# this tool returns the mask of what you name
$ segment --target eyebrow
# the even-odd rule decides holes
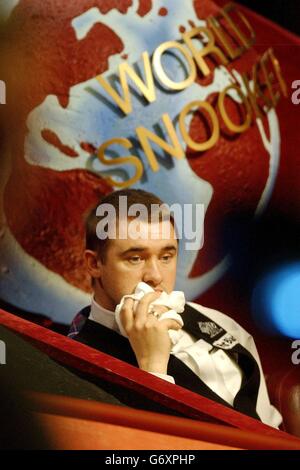
[[[143,247],[139,246],[134,246],[129,248],[120,254],[123,256],[127,255],[129,253],[133,252],[138,253],[148,251],[148,247],[146,246]],[[173,245],[168,245],[164,247],[159,251],[170,251],[177,252],[177,247]]]

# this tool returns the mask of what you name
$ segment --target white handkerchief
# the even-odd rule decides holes
[[[158,320],[160,321],[164,319],[172,319],[178,322],[182,327],[184,324],[182,318],[179,314],[184,311],[185,300],[184,293],[180,291],[174,291],[169,294],[163,291],[159,298],[154,301],[150,304],[149,308],[153,305],[165,306],[171,309],[161,315]],[[123,306],[123,304],[126,298],[131,298],[135,300],[133,309],[135,309],[138,302],[144,295],[150,292],[154,292],[154,289],[144,282],[140,282],[137,286],[134,293],[123,296],[120,302],[115,309],[115,319],[121,334],[125,337],[127,336],[120,319],[120,312]],[[169,335],[173,345],[174,346],[178,341],[181,336],[181,330],[177,330],[169,329]]]

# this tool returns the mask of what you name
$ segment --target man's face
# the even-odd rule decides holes
[[[104,307],[113,310],[124,295],[133,293],[138,283],[142,281],[146,283],[156,290],[160,290],[169,293],[173,291],[176,277],[176,269],[178,244],[173,226],[170,221],[164,221],[155,223],[139,222],[138,228],[141,234],[147,234],[147,239],[142,235],[136,238],[136,234],[132,237],[127,224],[125,229],[126,237],[109,240],[104,262],[99,261],[101,273],[99,279],[96,280],[95,298]]]

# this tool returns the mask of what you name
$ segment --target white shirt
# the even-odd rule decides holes
[[[219,396],[232,405],[235,397],[240,388],[242,380],[242,372],[238,365],[222,350],[218,349],[211,352],[213,348],[210,344],[203,340],[197,340],[184,330],[180,330],[180,336],[179,340],[170,352],[188,367],[210,388]],[[270,403],[266,386],[258,354],[252,337],[239,325],[234,320],[218,311],[204,307],[195,303],[188,302],[188,304],[214,321],[235,337],[239,343],[252,353],[259,366],[261,374],[261,381],[258,395],[257,406],[257,412],[261,419],[264,423],[274,427],[278,427],[282,420],[280,413]],[[93,298],[89,319],[115,331],[120,334],[119,329],[115,320],[115,312],[110,311],[102,307]],[[153,373],[153,375],[175,384],[174,377],[165,374]]]

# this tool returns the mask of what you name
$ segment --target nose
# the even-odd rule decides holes
[[[153,259],[149,259],[145,264],[145,266],[143,274],[143,281],[154,287],[155,287],[160,284],[162,280],[162,276],[160,271],[159,266],[157,261]]]

